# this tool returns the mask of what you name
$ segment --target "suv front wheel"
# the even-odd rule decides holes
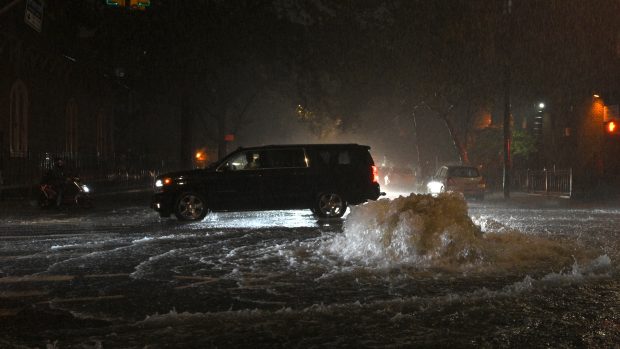
[[[332,192],[325,192],[318,195],[316,202],[316,206],[312,212],[319,216],[323,218],[338,218],[343,216],[347,208],[347,204],[345,200],[338,193]]]
[[[179,220],[190,221],[194,221],[201,220],[207,215],[208,211],[205,200],[200,194],[193,192],[184,192],[179,195],[174,208],[175,215]]]

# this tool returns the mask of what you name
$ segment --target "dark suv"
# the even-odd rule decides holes
[[[354,205],[377,199],[381,195],[379,187],[377,169],[369,152],[370,147],[356,144],[307,144],[305,145],[277,145],[243,148],[238,149],[208,168],[181,172],[167,173],[156,178],[152,207],[163,217],[167,217],[174,213],[179,220],[201,220],[210,211],[270,210],[281,209],[311,209],[313,213],[320,217],[341,217],[345,212],[348,205]]]

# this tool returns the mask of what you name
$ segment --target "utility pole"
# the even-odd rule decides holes
[[[417,123],[416,119],[415,110],[412,114],[413,120],[414,132],[414,136],[416,155],[416,165],[418,172],[420,169],[420,158],[419,141],[417,127]]]
[[[506,0],[504,11],[504,40],[503,44],[504,48],[503,62],[504,68],[504,104],[503,127],[503,136],[504,140],[503,145],[503,194],[505,199],[509,199],[510,195],[511,149],[511,108],[510,99],[511,77],[510,58],[511,54],[511,22],[512,0]]]
[[[417,175],[422,171],[422,167],[420,155],[419,144],[418,130],[416,116],[416,111],[420,106],[425,105],[423,101],[422,104],[417,104],[419,105],[414,106],[412,113],[413,125],[413,129],[415,145],[416,157],[416,175]]]
[[[510,93],[511,77],[509,64],[506,61],[505,65],[504,80],[504,105],[503,128],[503,155],[504,153],[503,162],[503,194],[506,199],[510,197],[510,184],[511,160],[511,116]]]

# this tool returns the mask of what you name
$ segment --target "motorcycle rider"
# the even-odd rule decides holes
[[[58,208],[61,204],[64,196],[68,175],[67,177],[64,161],[62,158],[55,158],[53,167],[47,171],[44,175],[42,179],[42,184],[51,185],[53,190],[56,192],[56,205]]]

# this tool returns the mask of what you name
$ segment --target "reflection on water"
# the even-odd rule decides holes
[[[281,211],[265,211],[233,212],[214,212],[209,214],[202,222],[190,224],[191,229],[222,228],[275,228],[279,227],[294,228],[317,227],[341,227],[344,220],[347,214],[342,218],[332,219],[324,219],[316,217],[308,210],[285,210]]]

